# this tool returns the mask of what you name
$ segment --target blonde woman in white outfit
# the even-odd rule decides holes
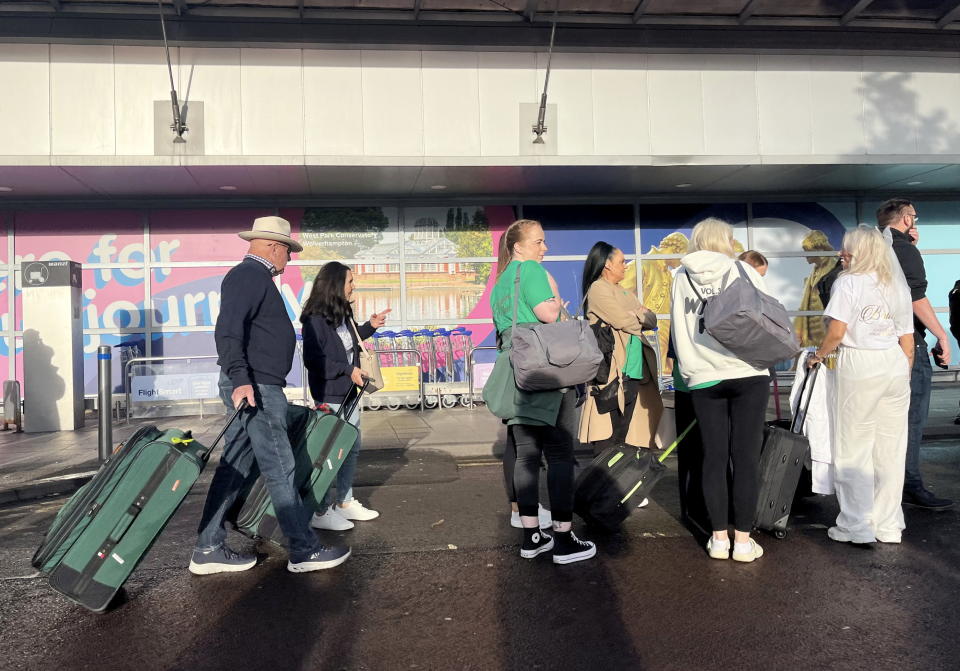
[[[901,506],[907,439],[907,422],[910,399],[909,379],[913,354],[913,329],[910,293],[889,243],[878,230],[863,225],[845,234],[840,255],[844,270],[834,284],[825,314],[829,321],[824,341],[808,361],[808,365],[817,364],[837,348],[834,450],[836,489],[840,510],[835,526],[828,529],[828,537],[839,542],[870,543],[875,541],[899,543],[905,525]]]

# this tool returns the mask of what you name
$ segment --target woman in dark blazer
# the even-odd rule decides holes
[[[359,366],[359,353],[362,341],[372,336],[376,329],[384,325],[389,309],[371,316],[369,321],[361,325],[356,324],[351,306],[354,288],[353,274],[349,267],[337,262],[330,262],[323,266],[316,277],[301,316],[304,362],[307,369],[310,392],[315,402],[328,404],[335,412],[363,382],[362,372]],[[323,512],[314,516],[310,524],[316,528],[341,531],[353,528],[355,520],[370,520],[379,516],[378,512],[367,508],[353,497],[352,487],[360,444],[359,438],[345,460],[336,478],[337,495],[334,503],[332,488],[325,496]],[[360,413],[358,404],[347,421],[359,428]]]

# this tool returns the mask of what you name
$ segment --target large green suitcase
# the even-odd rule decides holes
[[[230,423],[239,416],[242,408],[237,410],[211,445],[206,447],[194,439],[189,431],[174,429],[162,431],[153,426],[142,427],[105,462],[91,481],[75,493],[59,512],[45,538],[32,559],[33,566],[48,576],[51,587],[94,612],[104,612],[126,580],[150,548],[201,473],[213,448],[219,443]]]
[[[295,458],[295,484],[306,506],[317,512],[321,511],[324,496],[359,435],[358,429],[347,421],[363,393],[362,389],[357,388],[357,393],[351,402],[343,404],[336,414],[291,405],[288,411],[288,434]],[[242,507],[237,516],[236,524],[237,530],[251,538],[268,541],[281,546],[286,545],[286,539],[279,527],[268,491],[261,476],[252,486]]]

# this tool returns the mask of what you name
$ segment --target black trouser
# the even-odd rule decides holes
[[[626,438],[639,395],[640,380],[624,377],[622,382],[624,393],[624,409],[621,413],[619,407],[613,409],[609,414],[611,420],[613,432],[610,438],[593,442],[596,449],[601,450],[611,447],[618,447],[626,443]]]
[[[563,395],[556,426],[513,425],[508,429],[512,434],[516,455],[513,477],[519,512],[521,516],[537,517],[539,500],[539,474],[542,454],[547,463],[547,482],[553,520],[559,522],[572,522],[573,501],[574,445],[570,417],[575,414],[576,393],[571,390]]]
[[[703,492],[713,531],[725,531],[728,526],[728,514],[729,498],[727,482],[728,463],[732,462],[733,470],[732,499],[735,530],[750,532],[755,520],[759,486],[759,464],[765,417],[769,396],[769,376],[763,375],[723,381],[711,387],[691,390],[693,405],[700,425],[703,445]]]

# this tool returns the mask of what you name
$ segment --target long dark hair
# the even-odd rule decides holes
[[[617,249],[605,241],[598,241],[593,245],[588,254],[584,264],[581,288],[584,314],[587,309],[587,302],[586,297],[591,285],[601,277],[606,263]]]
[[[314,280],[310,294],[302,309],[301,322],[311,316],[317,315],[321,316],[334,327],[338,327],[348,319],[354,318],[352,308],[345,296],[345,285],[350,268],[342,263],[332,261],[322,266]]]

